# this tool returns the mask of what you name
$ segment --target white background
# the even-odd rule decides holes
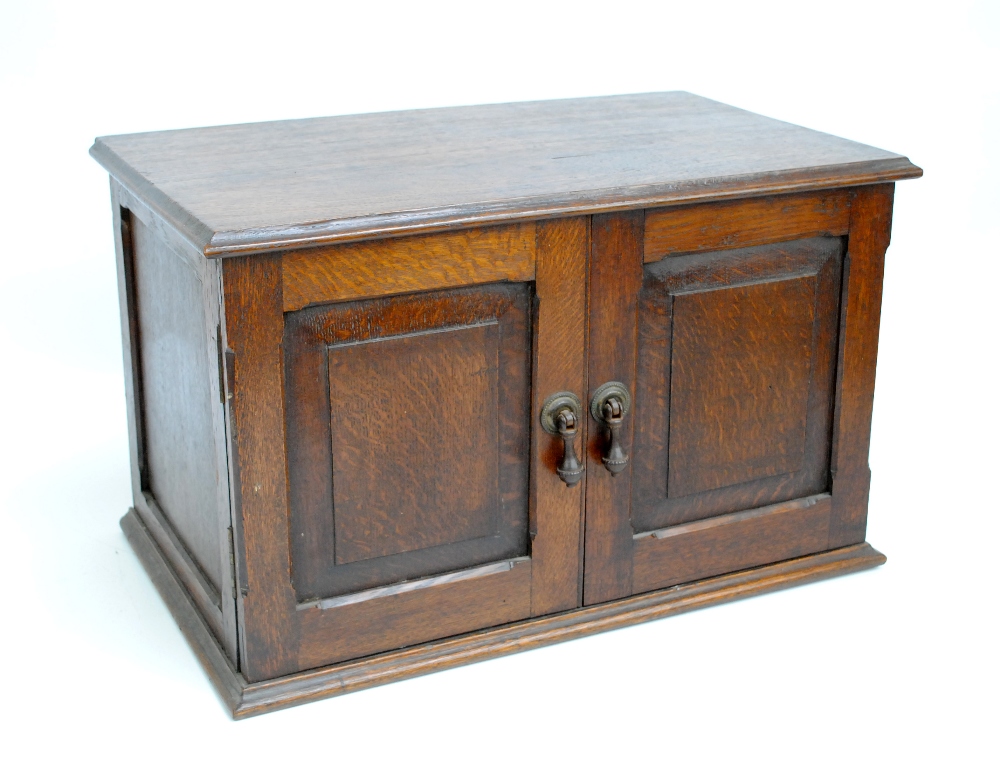
[[[308,3],[108,2],[0,2],[0,6],[0,553],[0,751],[8,755],[46,754],[433,755],[997,755],[998,689],[998,353],[997,281],[1000,276],[1000,2],[650,3]],[[228,123],[407,108],[680,89],[907,155],[927,176],[898,184],[893,237],[887,260],[873,437],[869,541],[890,557],[887,566],[871,571],[233,723],[119,531],[117,521],[130,505],[122,371],[107,176],[86,154],[96,135]]]

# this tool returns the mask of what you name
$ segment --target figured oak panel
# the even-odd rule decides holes
[[[497,420],[499,328],[495,322],[338,346],[329,349],[329,385],[335,494],[334,505],[335,563],[343,564],[494,535],[498,518],[497,477]]]
[[[829,531],[831,497],[826,494],[804,498],[711,518],[650,533],[636,535],[634,539],[634,592],[640,593],[798,557],[825,550]]]
[[[210,331],[204,307],[204,285],[194,267],[133,215],[130,224],[134,249],[134,277],[138,332],[142,335],[141,367],[146,475],[148,488],[201,571],[210,579],[218,595],[222,586],[223,559],[218,505],[220,473],[213,426],[213,414],[218,413],[218,395],[214,395],[209,380],[217,370],[205,340]]]
[[[846,190],[775,196],[654,210],[646,212],[644,251],[645,262],[652,263],[672,254],[738,248],[823,235],[840,236],[847,234],[850,222],[850,193]]]
[[[590,220],[587,216],[537,223],[537,254],[535,292],[535,358],[533,368],[533,420],[536,435],[532,455],[531,493],[532,616],[576,608],[582,603],[583,565],[583,512],[586,478],[576,487],[566,487],[556,473],[563,451],[563,445],[555,435],[539,434],[541,410],[546,398],[558,391],[570,391],[582,398],[586,396],[587,265],[590,237]],[[588,420],[586,414],[579,420],[580,428],[577,445],[582,446],[587,437]]]
[[[341,245],[324,249],[287,253],[282,257],[284,310],[293,311],[310,305],[501,281],[529,281],[535,277],[535,224],[528,223],[457,231],[398,239],[379,240]]]
[[[803,462],[814,322],[814,276],[676,295],[674,306],[669,450],[668,497],[673,498],[799,470]]]
[[[644,282],[639,298],[639,348],[635,413],[635,445],[631,519],[637,533],[829,491],[830,445],[843,247],[842,238],[812,238],[744,249],[671,256],[644,267]]]
[[[638,296],[643,282],[642,245],[643,212],[596,215],[592,218],[589,280],[588,401],[599,386],[609,381],[623,382],[633,396],[639,381],[636,370]],[[630,500],[634,483],[632,465],[614,477],[601,462],[606,437],[598,425],[588,421],[585,549],[584,604],[589,605],[631,595],[631,575],[632,527],[630,523]],[[635,414],[622,425],[621,442],[626,450],[632,450]]]
[[[530,285],[507,283],[306,308],[285,316],[285,393],[293,581],[299,601],[339,596],[527,554],[531,343]]]

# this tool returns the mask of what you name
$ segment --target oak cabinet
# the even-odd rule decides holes
[[[921,174],[903,157],[742,112],[683,92],[283,122],[101,138],[91,152],[112,173],[135,503],[122,522],[127,535],[235,715],[245,715],[660,616],[714,602],[880,564],[885,558],[865,543],[870,430],[883,258],[888,243],[894,181]]]

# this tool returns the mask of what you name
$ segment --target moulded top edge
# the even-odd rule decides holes
[[[710,200],[887,182],[920,176],[922,171],[900,155],[764,117],[690,94],[677,92],[410,111],[194,129],[99,138],[90,151],[96,161],[208,256],[238,255],[489,224]]]

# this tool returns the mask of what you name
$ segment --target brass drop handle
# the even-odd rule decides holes
[[[606,451],[601,457],[606,468],[612,475],[616,475],[625,469],[629,461],[629,457],[622,447],[621,440],[621,430],[623,422],[630,409],[631,398],[626,386],[619,382],[607,382],[599,387],[592,399],[590,407],[591,414],[598,423],[604,425],[608,431],[608,437]]]
[[[564,449],[561,463],[557,467],[556,471],[562,481],[569,487],[579,484],[585,469],[576,454],[575,443],[582,417],[582,407],[579,399],[573,392],[558,392],[548,397],[542,407],[540,419],[543,428],[547,433],[559,436],[562,440]]]

